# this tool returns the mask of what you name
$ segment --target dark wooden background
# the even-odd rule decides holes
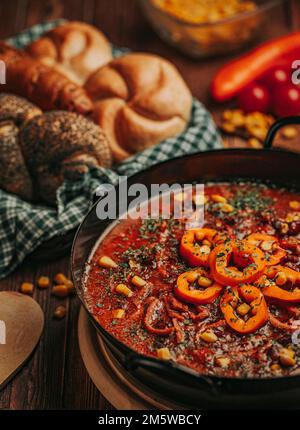
[[[34,297],[41,305],[45,313],[45,330],[35,353],[19,374],[0,393],[0,409],[107,409],[112,408],[101,394],[97,391],[86,372],[78,349],[77,332],[77,321],[79,304],[76,298],[64,300],[68,310],[67,317],[61,321],[55,321],[52,317],[55,308],[61,301],[50,296],[50,291],[40,291],[35,289]],[[229,58],[213,59],[198,61],[189,59],[164,43],[156,36],[145,20],[135,0],[22,0],[1,0],[0,5],[0,38],[6,38],[34,24],[47,20],[63,17],[72,20],[81,20],[95,24],[104,31],[113,44],[126,46],[134,50],[153,52],[168,58],[176,64],[196,97],[202,101],[214,112],[216,108],[208,97],[209,82],[214,71]],[[23,281],[35,282],[41,274],[52,277],[58,272],[68,273],[69,255],[53,263],[38,264],[27,261],[12,275],[0,282],[0,290],[17,290]],[[270,35],[280,34],[293,30],[300,29],[300,0],[294,0],[285,2],[283,13],[273,19]]]

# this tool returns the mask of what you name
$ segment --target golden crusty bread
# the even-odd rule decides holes
[[[89,76],[94,71],[111,60],[112,56],[112,52],[111,47],[108,41],[101,31],[91,25],[80,22],[74,21],[65,23],[44,34],[41,38],[35,41],[28,46],[26,50],[31,56],[38,59],[44,64],[51,66],[72,80],[79,84],[83,84]]]
[[[93,107],[91,100],[83,88],[52,68],[41,63],[37,60],[33,59],[28,55],[0,41],[0,58],[6,65],[6,84],[0,86],[0,92],[8,92],[16,94],[25,98],[34,103],[44,110],[60,109],[77,112],[83,114],[88,114],[92,111]]]
[[[191,93],[176,68],[168,61],[158,56],[140,53],[133,53],[115,59],[92,74],[85,84],[85,88],[94,102],[94,119],[103,129],[108,137],[114,157],[118,162],[136,152],[158,143],[166,138],[177,135],[185,129],[191,113],[192,99]]]

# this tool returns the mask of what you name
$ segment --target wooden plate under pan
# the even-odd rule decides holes
[[[181,405],[172,404],[159,396],[158,394],[141,385],[136,383],[133,379],[115,360],[93,328],[84,309],[82,307],[79,314],[78,329],[78,336],[81,355],[88,373],[96,387],[101,393],[116,409],[123,410],[145,410],[156,409],[163,410],[182,409]]]

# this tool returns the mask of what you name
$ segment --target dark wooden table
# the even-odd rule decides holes
[[[68,310],[65,320],[57,321],[52,318],[55,307],[61,301],[50,296],[50,291],[40,291],[35,289],[34,297],[41,305],[45,313],[45,330],[36,351],[23,369],[0,393],[0,409],[110,409],[111,405],[105,399],[95,388],[86,371],[79,352],[77,337],[77,321],[79,306],[77,298],[64,300]],[[120,46],[127,46],[133,50],[148,51],[167,57],[177,65],[195,96],[205,103],[212,111],[216,110],[208,95],[208,85],[215,70],[223,63],[228,61],[228,57],[201,61],[195,61],[187,58],[162,42],[154,33],[143,17],[135,0],[10,0],[0,2],[0,38],[9,37],[27,27],[42,21],[64,17],[71,20],[81,20],[95,24],[102,29],[113,43]],[[0,282],[0,290],[17,290],[23,281],[35,282],[41,274],[52,277],[58,272],[69,273],[69,255],[56,262],[39,264],[26,261],[8,278]],[[285,9],[285,19],[282,25],[274,21],[272,31],[277,35],[300,27],[300,9],[299,0],[286,2]]]

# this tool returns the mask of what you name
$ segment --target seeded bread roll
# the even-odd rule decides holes
[[[35,118],[26,124],[22,129],[20,135],[23,153],[28,165],[34,181],[37,186],[39,198],[44,201],[51,204],[55,203],[56,197],[56,191],[65,179],[75,180],[83,173],[88,171],[89,166],[102,167],[110,167],[112,159],[108,142],[101,128],[93,123],[93,122],[78,114],[64,111],[52,111]]]
[[[6,122],[0,122],[0,184],[1,188],[10,193],[16,194],[26,200],[32,200],[33,194],[32,183],[20,149],[18,139],[19,129],[13,122],[10,121]]]
[[[42,111],[36,106],[25,99],[24,98],[12,95],[13,94],[2,93],[0,96],[0,121],[12,120],[15,124],[20,125],[38,115],[42,115]]]
[[[38,115],[42,114],[41,110],[26,100],[22,98],[8,94],[0,94],[0,187],[10,193],[16,194],[26,200],[33,200],[33,188],[31,179],[20,147],[19,136],[20,127],[28,121]]]

